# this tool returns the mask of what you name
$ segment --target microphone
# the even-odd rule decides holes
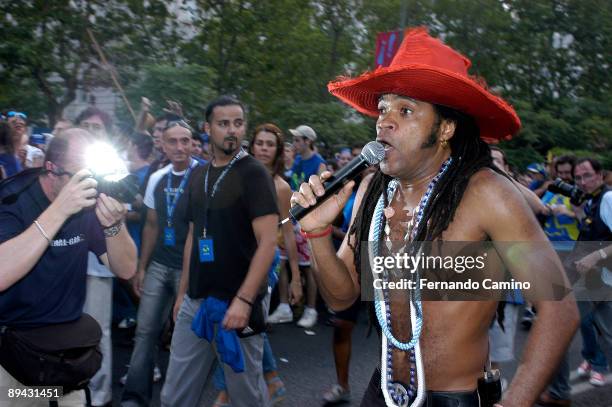
[[[354,178],[366,168],[370,166],[376,165],[384,159],[385,153],[383,145],[375,141],[371,141],[363,148],[360,154],[335,173],[328,179],[323,184],[325,191],[323,196],[317,197],[317,201],[315,205],[305,208],[297,204],[290,209],[289,213],[289,217],[282,221],[281,225],[286,223],[291,219],[298,221],[318,206],[328,198],[337,192],[348,182]]]

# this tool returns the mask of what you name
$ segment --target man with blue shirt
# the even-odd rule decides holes
[[[292,169],[292,176],[290,184],[293,191],[297,190],[302,182],[307,182],[311,175],[317,175],[323,172],[326,168],[324,159],[315,151],[314,144],[317,138],[316,132],[309,126],[305,125],[301,125],[296,128],[288,130],[293,136],[293,143],[295,147],[297,156]]]
[[[150,404],[152,395],[154,363],[156,351],[156,345],[177,293],[182,269],[183,254],[188,228],[186,219],[187,201],[186,191],[192,171],[198,164],[192,157],[192,128],[183,120],[167,121],[161,137],[161,145],[171,163],[151,175],[145,192],[144,203],[147,208],[147,214],[142,237],[141,256],[134,284],[135,291],[141,298],[137,317],[136,342],[132,355],[122,398],[122,406],[145,406]]]
[[[89,144],[89,133],[79,129],[71,129],[51,141],[42,172],[29,171],[3,185],[1,193],[3,198],[0,204],[0,262],[2,269],[0,276],[0,324],[13,328],[30,328],[75,321],[82,315],[85,301],[88,252],[93,252],[101,262],[121,278],[131,278],[136,269],[136,248],[123,222],[126,209],[118,201],[104,194],[95,195],[97,183],[86,168],[85,151]],[[20,386],[15,379],[3,369],[0,369],[0,388]]]

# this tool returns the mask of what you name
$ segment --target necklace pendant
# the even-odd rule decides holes
[[[389,207],[384,208],[383,212],[385,217],[388,219],[389,219],[394,216],[395,212],[395,211],[391,206],[387,206]]]

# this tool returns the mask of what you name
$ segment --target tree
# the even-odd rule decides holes
[[[173,100],[181,103],[183,112],[186,118],[190,119],[192,125],[197,128],[198,120],[202,119],[204,110],[209,100],[214,96],[213,85],[216,81],[211,69],[198,65],[189,65],[175,66],[167,64],[161,65],[148,65],[143,67],[139,79],[131,84],[126,90],[128,98],[133,106],[139,106],[141,96],[147,97],[153,102],[152,113],[156,116],[162,114],[162,110],[166,105],[166,100]],[[125,121],[131,120],[125,108],[120,111],[120,117]]]
[[[175,37],[171,25],[167,27],[165,20],[170,16],[161,0],[151,0],[145,3],[136,1],[64,0],[51,2],[39,0],[18,2],[0,2],[0,14],[5,16],[0,22],[0,37],[4,38],[0,46],[0,73],[4,82],[18,82],[28,77],[35,86],[15,94],[3,93],[0,98],[13,105],[19,104],[25,93],[27,99],[39,98],[45,101],[45,110],[31,112],[34,119],[46,116],[50,126],[62,115],[63,109],[75,99],[77,89],[86,89],[90,86],[112,86],[106,68],[102,66],[87,34],[87,28],[92,30],[112,65],[120,72],[136,75],[138,66],[163,55],[158,44],[167,44]],[[34,104],[23,107],[38,109],[40,105]],[[170,40],[155,41],[164,36]],[[146,29],[155,20],[155,25]]]

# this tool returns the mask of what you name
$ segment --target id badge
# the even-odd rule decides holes
[[[214,262],[214,254],[213,241],[212,239],[200,238],[199,241],[199,254],[200,262]]]
[[[175,229],[171,227],[165,227],[164,230],[164,245],[167,246],[175,246]]]

